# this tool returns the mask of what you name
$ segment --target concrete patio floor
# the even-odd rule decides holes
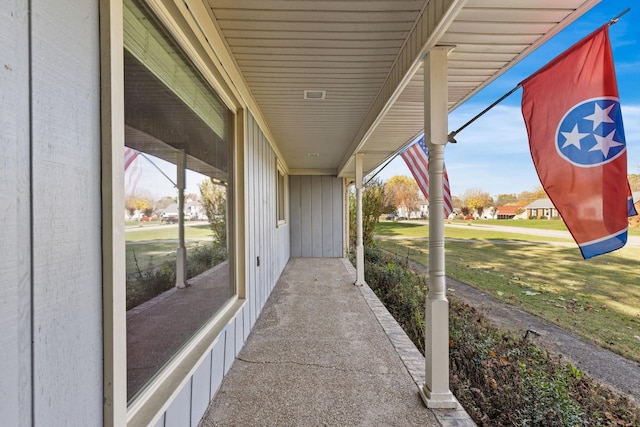
[[[419,395],[419,386],[424,380],[424,358],[367,286],[354,287],[355,271],[346,259],[295,258],[290,260],[252,331],[201,422],[200,426],[407,426],[475,426],[462,407],[455,410],[431,410],[426,408]]]

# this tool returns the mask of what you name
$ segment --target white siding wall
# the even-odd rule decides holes
[[[0,10],[0,147],[0,205],[3,221],[0,231],[0,322],[0,359],[2,363],[0,370],[0,405],[1,423],[8,425],[31,425],[31,318],[31,272],[30,247],[31,243],[30,220],[30,169],[29,164],[30,148],[29,103],[29,44],[27,0],[5,3]]]
[[[79,0],[60,2],[33,0],[9,2],[0,13],[0,44],[2,48],[2,62],[0,66],[0,107],[2,146],[0,157],[1,201],[3,222],[0,239],[2,283],[0,294],[0,356],[4,365],[0,372],[0,410],[3,425],[100,425],[102,421],[102,320],[101,256],[99,44],[98,3]]]
[[[290,176],[290,182],[291,257],[343,257],[343,179],[329,176]]]
[[[224,377],[231,367],[276,283],[289,258],[289,225],[276,226],[276,182],[277,170],[275,153],[254,119],[250,114],[247,118],[246,137],[245,177],[246,245],[246,268],[247,302],[243,307],[218,336],[190,379],[155,425],[159,427],[197,426],[210,400],[213,399]],[[260,266],[257,265],[257,257],[260,257]]]

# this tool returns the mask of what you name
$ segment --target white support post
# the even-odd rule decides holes
[[[361,286],[365,284],[364,271],[364,257],[363,234],[362,202],[363,184],[363,164],[362,166],[363,156],[362,152],[355,154],[356,182],[355,181],[356,190],[356,198],[357,202],[356,217],[356,225],[357,229],[356,242],[356,255],[357,273],[355,285],[357,286]]]
[[[447,54],[451,47],[434,47],[427,54],[424,61],[424,91],[425,139],[429,152],[429,274],[428,278],[429,288],[425,308],[425,383],[421,390],[421,395],[428,408],[456,408],[458,404],[449,387],[449,342],[448,301],[446,297],[445,259],[444,250],[444,210],[443,189],[444,149],[447,142],[448,117],[447,94]]]
[[[187,260],[184,230],[184,195],[186,175],[186,154],[184,150],[180,150],[177,154],[177,176],[178,198],[178,228],[179,232],[177,253],[176,270],[176,288],[184,288],[187,286],[186,279],[186,264]]]

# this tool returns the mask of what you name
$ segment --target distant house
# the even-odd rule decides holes
[[[538,218],[545,217],[548,219],[559,217],[559,213],[552,202],[549,198],[542,198],[544,199],[539,199],[530,204],[525,207],[527,214],[527,218]]]
[[[484,208],[481,215],[478,216],[482,219],[497,219],[497,208],[492,206],[490,207]],[[476,217],[477,213],[478,212],[474,212],[474,217]]]
[[[499,206],[494,209],[496,210],[495,215],[495,219],[509,219],[522,218],[526,211],[525,207],[521,206]]]

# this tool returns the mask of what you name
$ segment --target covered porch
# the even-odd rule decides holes
[[[452,409],[427,409],[417,393],[424,382],[424,358],[368,286],[354,286],[356,271],[348,260],[337,258],[291,258],[287,264],[251,333],[201,421],[201,427],[220,425],[369,425],[403,426],[410,425],[471,426],[476,425],[460,405]]]

